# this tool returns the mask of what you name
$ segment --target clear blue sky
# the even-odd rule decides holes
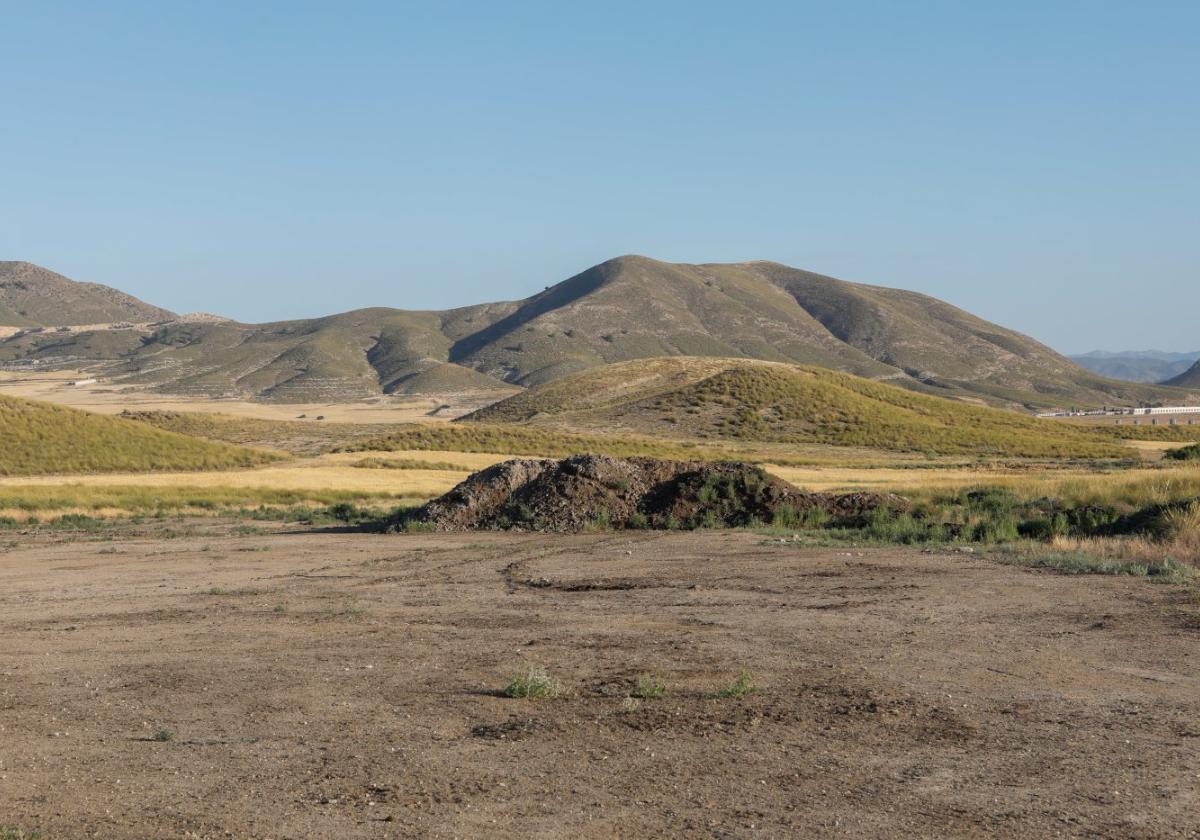
[[[367,305],[432,308],[527,295],[611,256],[632,252],[685,262],[772,259],[848,279],[923,290],[1062,349],[1200,348],[1200,3],[1192,2],[554,2],[175,2],[37,3],[0,1],[0,259],[27,259],[79,279],[106,282],[178,311],[208,310],[250,321],[316,315]]]

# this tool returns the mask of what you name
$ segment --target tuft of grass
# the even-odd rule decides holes
[[[546,669],[541,666],[530,666],[514,676],[504,689],[504,694],[510,698],[519,699],[550,699],[558,697],[562,694],[562,686],[559,680],[550,676]]]
[[[653,674],[643,674],[638,676],[634,687],[630,693],[631,697],[644,700],[661,699],[666,695],[667,689],[665,681]]]
[[[213,586],[205,593],[211,596],[227,597],[238,596],[253,596],[263,594],[260,589],[249,587],[244,587],[231,589]]]
[[[1170,507],[1163,511],[1159,518],[1158,526],[1162,541],[1170,545],[1173,550],[1195,558],[1200,558],[1200,501],[1193,501],[1188,504],[1176,507]]]
[[[176,740],[176,734],[173,730],[165,729],[160,729],[151,736],[151,740],[158,742],[172,742]]]
[[[750,671],[743,669],[735,680],[725,687],[718,691],[716,696],[722,698],[736,698],[759,692],[762,689],[756,684]]]

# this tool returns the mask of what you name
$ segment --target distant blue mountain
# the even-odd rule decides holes
[[[1162,383],[1179,376],[1189,370],[1200,358],[1200,351],[1186,352],[1169,352],[1156,350],[1134,351],[1111,351],[1096,350],[1087,353],[1067,356],[1073,361],[1085,368],[1106,377],[1140,383]]]

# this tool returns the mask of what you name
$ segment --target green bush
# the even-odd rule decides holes
[[[1200,443],[1188,446],[1170,450],[1164,453],[1164,457],[1175,460],[1188,461],[1200,460]]]

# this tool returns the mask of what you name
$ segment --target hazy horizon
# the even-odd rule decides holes
[[[175,311],[205,310],[251,322],[315,316],[367,306],[432,309],[527,296],[618,254],[638,253],[671,262],[734,262],[764,258],[847,280],[928,293],[1068,353],[1152,346],[1183,353],[1200,344],[1192,315],[1200,304],[1200,201],[1197,197],[1200,59],[1191,45],[1200,6],[1159,3],[1152,10],[1069,2],[992,7],[930,2],[899,6],[762,3],[749,8],[675,2],[576,9],[541,3],[400,8],[385,3],[168,6],[144,3],[10,7],[0,100],[10,118],[0,149],[9,166],[0,206],[0,257],[34,262],[77,280],[105,283]]]

